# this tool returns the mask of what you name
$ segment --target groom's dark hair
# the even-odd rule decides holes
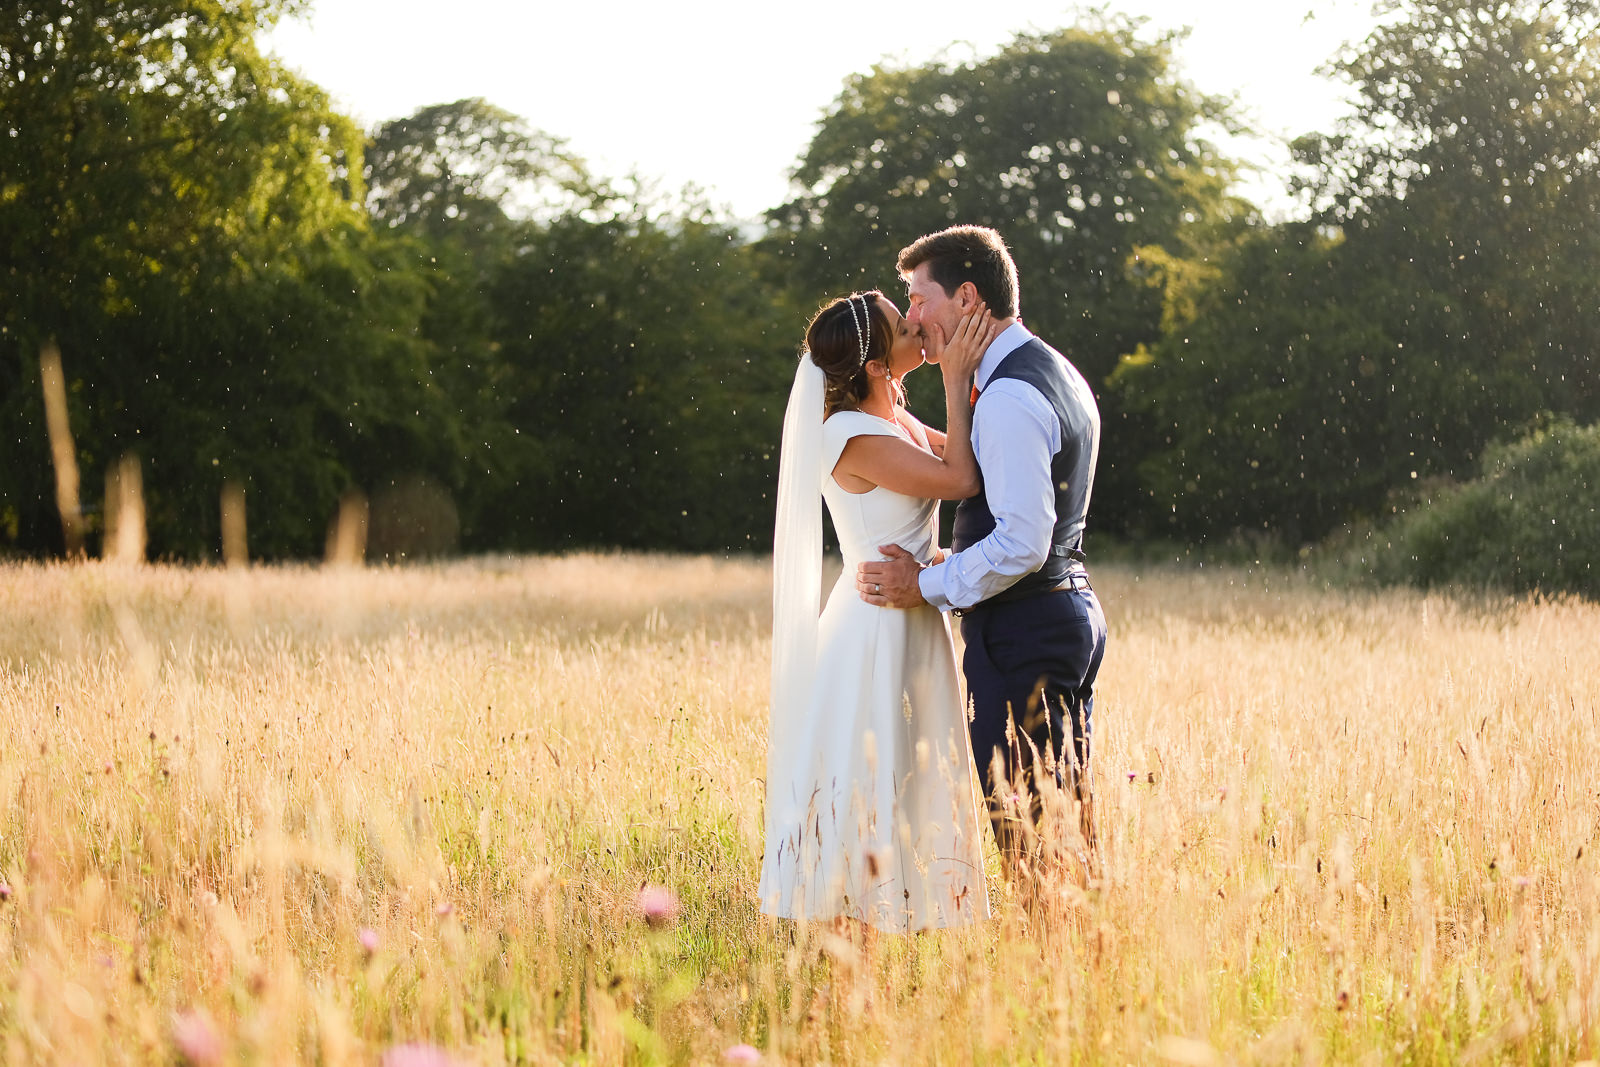
[[[965,282],[972,282],[978,294],[995,318],[1002,319],[1018,315],[1019,285],[1015,264],[1003,239],[993,228],[973,225],[958,225],[920,238],[899,252],[897,271],[907,276],[924,263],[929,265],[929,275],[949,297]]]

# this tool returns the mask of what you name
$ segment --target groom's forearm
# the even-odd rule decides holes
[[[1048,555],[1050,526],[1030,524],[1023,539],[1018,539],[1016,525],[1001,519],[994,531],[977,543],[959,552],[952,553],[943,564],[925,569],[919,577],[924,598],[942,610],[970,608],[1008,588],[1025,575],[1038,569]]]
[[[937,562],[922,569],[918,575],[918,585],[923,597],[929,604],[942,611],[948,610],[953,606],[945,592],[943,584],[944,571],[948,558],[941,553],[942,558]]]

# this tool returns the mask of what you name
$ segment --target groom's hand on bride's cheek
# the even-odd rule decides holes
[[[912,555],[899,546],[880,546],[880,550],[888,559],[858,564],[856,585],[861,599],[877,606],[900,608],[910,608],[925,604],[918,581],[921,565]]]

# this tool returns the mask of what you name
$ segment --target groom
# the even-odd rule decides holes
[[[1043,811],[1039,774],[1052,780],[1078,802],[1081,831],[1091,852],[1094,844],[1088,774],[1093,687],[1107,641],[1104,616],[1083,564],[1083,539],[1100,435],[1098,406],[1084,377],[1061,354],[1030,333],[1019,320],[1017,269],[999,233],[986,227],[958,226],[920,238],[901,252],[896,266],[908,285],[908,322],[952,337],[964,313],[982,300],[1004,328],[987,349],[975,374],[972,440],[983,482],[977,495],[958,504],[951,554],[941,563],[922,566],[899,546],[880,546],[887,559],[859,564],[856,584],[864,601],[904,609],[927,602],[960,618],[973,752],[998,845],[1013,867],[1032,851],[1028,846]]]

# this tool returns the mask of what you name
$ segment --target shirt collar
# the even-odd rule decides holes
[[[989,379],[1004,359],[1035,336],[1018,321],[1007,328],[992,341],[982,357],[975,376],[975,385],[981,390],[987,387]]]

